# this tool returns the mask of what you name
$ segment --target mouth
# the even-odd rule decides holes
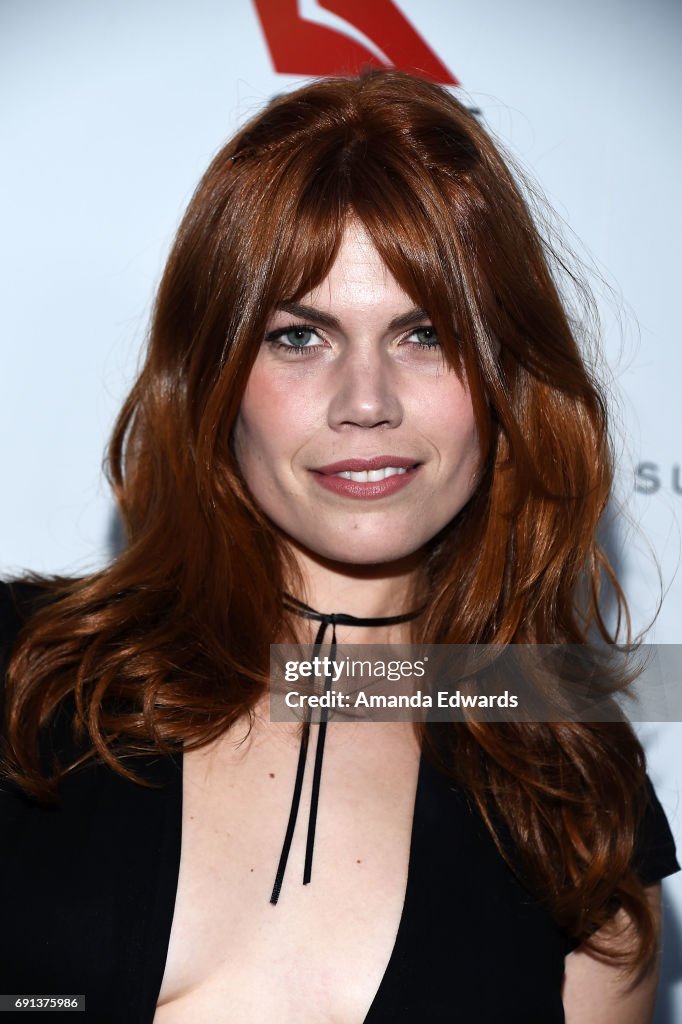
[[[388,476],[403,474],[416,468],[420,463],[413,458],[391,455],[381,455],[368,458],[353,458],[316,468],[312,471],[327,476],[340,476],[346,479],[352,479],[358,482],[372,482],[384,479]]]
[[[421,464],[412,458],[399,456],[387,455],[363,459],[355,458],[341,461],[317,468],[312,471],[319,483],[327,489],[348,497],[357,498],[375,498],[386,497],[403,488],[415,475]]]
[[[378,469],[361,471],[353,471],[349,470],[341,471],[332,475],[359,483],[376,482],[383,480],[395,475],[401,475],[408,472],[407,468],[402,467],[386,466],[388,467]]]

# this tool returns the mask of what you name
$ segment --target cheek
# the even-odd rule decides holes
[[[470,401],[467,406],[466,415],[463,422],[462,443],[463,447],[467,452],[470,460],[478,464],[481,458],[481,452],[480,441],[476,421]]]
[[[432,422],[433,436],[442,458],[453,470],[464,465],[478,469],[481,457],[480,442],[472,403],[469,395],[463,386],[459,385],[453,389],[447,402],[439,404],[433,403],[432,409],[448,409],[448,415],[435,416]]]
[[[285,397],[270,374],[264,373],[257,360],[250,375],[242,401],[237,421],[237,437],[240,454],[240,460],[251,456],[254,450],[266,449],[270,440],[281,437],[283,421],[287,419],[287,411]]]
[[[237,459],[248,484],[250,475],[262,469],[271,474],[278,463],[288,462],[309,435],[310,410],[306,405],[305,396],[295,383],[283,377],[273,378],[270,373],[260,372],[257,363],[249,380],[235,425],[234,436],[234,448]]]
[[[273,436],[272,414],[275,407],[268,397],[265,383],[252,371],[235,424],[233,438],[233,445],[236,458],[247,485],[253,489],[253,477],[255,468],[263,461],[268,439]]]

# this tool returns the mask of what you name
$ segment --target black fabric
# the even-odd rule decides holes
[[[36,806],[5,783],[0,790],[0,993],[86,993],[86,1014],[76,1017],[103,1024],[151,1024],[165,965],[180,863],[182,807],[182,756],[170,757],[149,757],[136,766],[155,789],[128,782],[103,765],[94,765],[65,779],[60,809]],[[364,1024],[450,1024],[454,1017],[468,1024],[560,1024],[565,1020],[560,995],[565,956],[574,946],[501,859],[487,830],[462,794],[423,757],[420,763],[405,902],[392,956]],[[678,870],[673,840],[664,814],[651,788],[648,809],[640,832],[636,862],[642,878],[649,883]],[[0,639],[8,650],[22,620],[7,587],[0,583]],[[58,1012],[49,1019],[75,1019]]]

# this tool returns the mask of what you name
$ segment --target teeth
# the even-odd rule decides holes
[[[391,476],[405,474],[408,470],[403,467],[386,467],[379,469],[359,472],[347,471],[343,471],[333,475],[356,482],[364,483],[381,481]]]

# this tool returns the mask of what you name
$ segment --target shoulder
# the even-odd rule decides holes
[[[646,799],[644,811],[637,834],[633,866],[643,885],[650,885],[680,870],[680,866],[677,859],[675,842],[664,810],[657,796],[648,774],[646,780]]]
[[[608,1024],[616,1020],[622,1024],[643,1024],[652,1020],[660,969],[660,950],[644,974],[633,977],[585,947],[579,947],[566,958],[564,983],[562,992],[566,1024]],[[604,936],[624,951],[631,945],[634,934],[630,920],[625,911],[620,910],[614,919],[613,928],[604,930]],[[657,883],[646,887],[645,893],[654,917],[658,945],[660,941],[661,915],[661,884]]]
[[[51,604],[81,581],[79,578],[41,576],[37,574],[28,574],[24,577],[8,580],[0,580],[0,645],[11,644],[22,627],[32,615],[44,607]]]
[[[36,613],[56,600],[56,589],[66,581],[34,575],[12,580],[0,580],[0,719],[2,715],[4,699],[6,673],[14,650],[23,628]]]
[[[0,579],[0,647],[5,648],[11,644],[22,623],[22,617],[20,609],[17,603],[16,585]]]
[[[4,672],[12,648],[23,625],[44,601],[46,596],[46,587],[33,580],[20,580],[8,581],[0,580],[0,671]]]

